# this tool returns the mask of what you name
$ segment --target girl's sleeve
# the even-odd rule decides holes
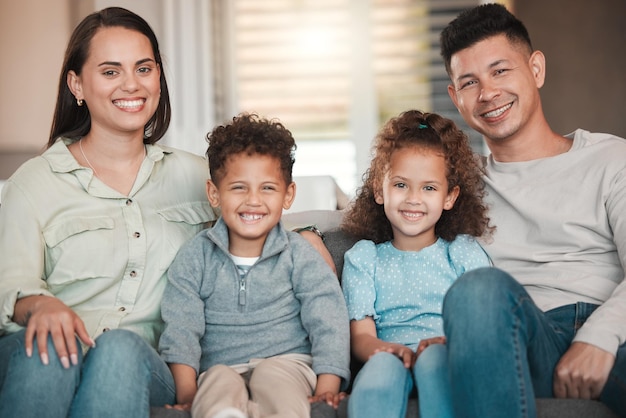
[[[345,253],[344,260],[344,265],[342,275],[342,288],[347,307],[350,320],[360,320],[368,316],[378,319],[378,316],[375,310],[376,290],[374,277],[376,269],[376,264],[377,254],[376,245],[371,241],[363,240],[358,242],[349,250]]]
[[[450,245],[449,249],[450,257],[455,270],[459,276],[468,271],[483,267],[491,266],[492,264],[490,259],[482,247],[475,238],[468,235],[459,235]]]

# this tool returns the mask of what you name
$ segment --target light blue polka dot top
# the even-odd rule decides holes
[[[385,341],[404,344],[415,349],[421,339],[444,335],[441,314],[444,295],[453,282],[465,272],[476,268],[490,265],[489,259],[483,249],[471,236],[460,235],[451,243],[440,238],[432,245],[417,252],[397,250],[390,241],[376,245],[370,240],[361,240],[346,252],[342,277],[342,285],[350,319],[360,320],[370,315],[375,321],[378,338]]]

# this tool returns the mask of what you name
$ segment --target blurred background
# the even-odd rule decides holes
[[[278,119],[291,130],[298,144],[294,174],[298,177],[319,176],[336,184],[343,197],[352,197],[369,162],[371,142],[383,122],[409,108],[438,112],[457,121],[468,133],[477,152],[486,153],[480,136],[466,128],[446,92],[448,81],[439,53],[439,32],[463,9],[477,5],[479,0],[29,0],[0,0],[0,182],[9,177],[23,161],[42,152],[48,137],[65,46],[75,25],[88,13],[110,6],[122,6],[139,14],[151,24],[159,39],[173,106],[173,121],[163,143],[204,155],[207,132],[243,110]],[[626,0],[500,0],[526,24],[536,49],[542,50],[547,58],[547,80],[542,92],[545,113],[554,130],[564,135],[578,128],[626,136],[626,26]]]

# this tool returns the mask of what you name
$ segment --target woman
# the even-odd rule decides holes
[[[206,162],[199,156],[155,145],[169,127],[171,109],[156,36],[144,19],[122,8],[109,8],[87,16],[74,31],[68,44],[60,80],[57,102],[47,151],[22,165],[4,186],[0,216],[0,383],[0,416],[97,417],[147,417],[150,405],[159,406],[174,402],[174,382],[168,369],[155,350],[162,327],[159,308],[167,269],[180,246],[216,217],[207,201],[202,180],[207,178]]]

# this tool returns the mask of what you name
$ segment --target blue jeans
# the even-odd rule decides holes
[[[406,413],[408,399],[416,381],[419,400],[419,408],[420,418],[452,418],[452,413],[450,395],[450,385],[448,377],[447,356],[446,345],[434,344],[422,352],[412,370],[406,369],[400,359],[391,353],[381,352],[374,355],[367,361],[356,377],[348,403],[348,416],[362,418],[404,418]]]
[[[508,274],[495,268],[481,268],[467,273],[457,280],[447,293],[443,306],[444,330],[447,337],[448,354],[453,402],[456,417],[504,417],[511,418],[536,416],[535,397],[553,397],[553,371],[561,357],[570,346],[576,332],[598,306],[582,303],[560,307],[544,313],[534,303],[523,287]],[[599,399],[621,416],[626,416],[626,346],[622,345],[617,353],[616,361]]]
[[[57,357],[50,337],[48,341],[49,365],[42,365],[35,342],[32,357],[28,358],[25,353],[23,331],[0,338],[0,417],[18,417],[22,418],[39,417],[149,417],[150,406],[162,406],[175,400],[174,382],[169,369],[154,349],[135,333],[119,329],[106,332],[97,338],[95,348],[89,350],[84,357],[79,353],[79,365],[64,369]]]

